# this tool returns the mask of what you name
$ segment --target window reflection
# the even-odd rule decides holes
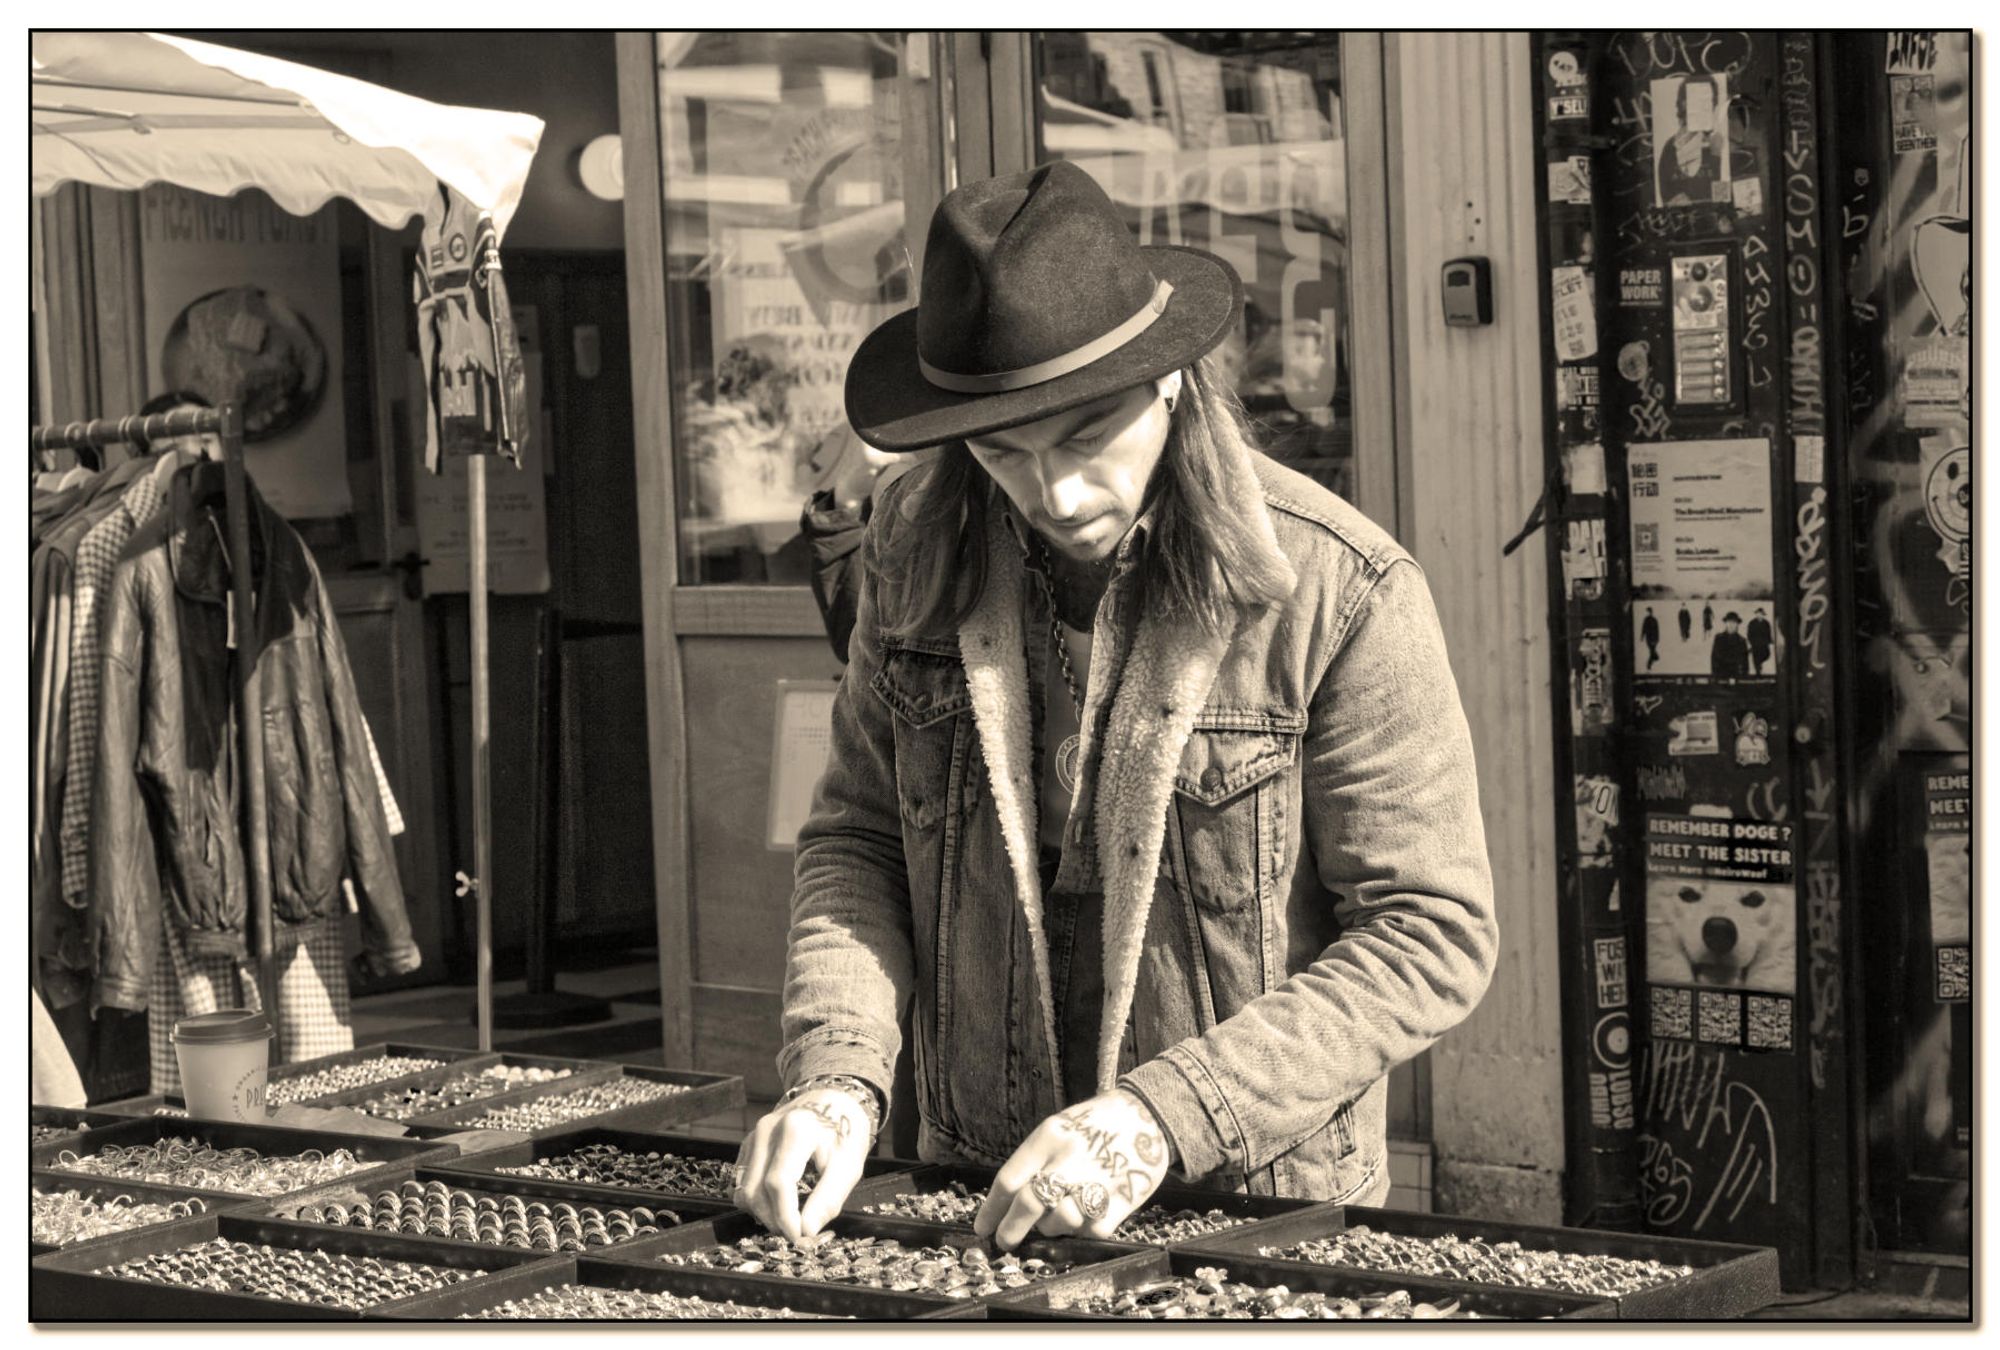
[[[1124,210],[1141,243],[1203,247],[1230,261],[1245,281],[1246,302],[1242,325],[1221,350],[1268,451],[1352,500],[1354,492],[1349,374],[1347,201],[1338,37],[1327,33],[1092,31],[1037,34],[1039,158],[1071,160],[1091,173]]]

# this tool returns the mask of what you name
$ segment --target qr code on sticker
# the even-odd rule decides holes
[[[1651,991],[1651,1035],[1655,1038],[1693,1039],[1691,990],[1655,987]]]
[[[1737,1045],[1741,1040],[1742,1001],[1734,992],[1701,991],[1699,998],[1699,1040],[1705,1043]]]
[[[1751,995],[1746,998],[1746,1015],[1745,1044],[1749,1049],[1792,1050],[1792,1001],[1786,998]]]
[[[1936,948],[1936,997],[1939,1002],[1968,1001],[1970,996],[1970,949],[1961,945]]]

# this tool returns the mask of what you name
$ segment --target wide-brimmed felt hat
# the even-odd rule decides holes
[[[1242,302],[1242,283],[1232,267],[1209,252],[1177,246],[1140,246],[1107,194],[1087,172],[1066,161],[969,184],[946,195],[935,211],[927,238],[919,305],[882,323],[859,344],[845,378],[845,406],[850,423],[864,441],[884,451],[913,450],[1032,422],[1186,367],[1220,343],[1234,324]]]

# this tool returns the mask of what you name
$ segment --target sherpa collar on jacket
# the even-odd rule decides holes
[[[1247,615],[1220,631],[1141,616],[1113,698],[1096,793],[1095,826],[1104,884],[1104,987],[1096,1079],[1099,1093],[1115,1087],[1119,1049],[1131,1010],[1176,768],[1232,640]],[[1036,790],[1023,623],[1024,550],[1013,528],[989,528],[986,582],[980,600],[959,628],[961,659],[1017,898],[1027,919],[1044,1030],[1056,1083],[1063,1080],[1038,866]],[[1274,556],[1282,558],[1250,453],[1239,446],[1222,453],[1228,511]],[[1099,689],[1091,690],[1082,724],[1082,761],[1090,763]]]

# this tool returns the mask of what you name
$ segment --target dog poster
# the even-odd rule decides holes
[[[1735,818],[1656,815],[1647,819],[1646,970],[1650,984],[1789,995],[1796,990],[1797,925],[1791,824]]]
[[[1637,679],[1768,679],[1776,676],[1784,652],[1774,597],[1773,532],[1770,445],[1762,438],[1633,444],[1628,453],[1632,555],[1632,629]]]

